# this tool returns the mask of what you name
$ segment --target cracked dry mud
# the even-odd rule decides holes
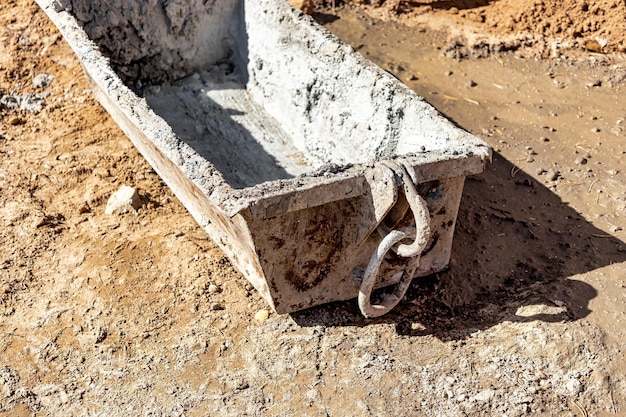
[[[29,0],[7,0],[0,3],[0,96],[43,98],[40,112],[0,104],[0,416],[90,415],[249,416],[466,416],[490,415],[611,416],[626,413],[625,347],[626,279],[626,233],[624,64],[624,55],[596,53],[582,48],[546,55],[539,43],[514,51],[478,50],[472,36],[462,37],[463,15],[447,8],[415,10],[417,16],[432,16],[458,25],[446,32],[426,26],[416,16],[410,27],[398,24],[407,14],[381,16],[380,9],[319,6],[313,15],[337,35],[394,74],[458,124],[494,146],[494,158],[484,174],[468,179],[460,208],[450,271],[415,281],[397,311],[374,321],[362,318],[354,301],[335,303],[288,315],[266,314],[264,302],[193,220],[92,96],[78,61],[42,12]],[[105,215],[108,197],[125,184],[137,188],[143,203],[137,213]],[[487,15],[505,2],[477,3],[460,12]]]

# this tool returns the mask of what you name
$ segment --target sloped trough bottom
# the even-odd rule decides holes
[[[454,227],[465,176],[482,172],[491,152],[484,142],[453,125],[398,80],[380,69],[300,12],[281,0],[151,0],[96,2],[88,0],[37,0],[78,56],[92,84],[94,94],[185,206],[277,313],[286,313],[333,301],[358,297],[365,316],[381,315],[397,303],[411,278],[441,271],[449,262]],[[380,304],[369,305],[370,287],[393,286],[396,290]]]

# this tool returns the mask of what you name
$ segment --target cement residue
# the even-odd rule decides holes
[[[231,1],[222,2],[196,0],[190,1],[186,0],[133,2],[118,0],[97,3],[81,0],[61,0],[61,7],[74,15],[90,37],[98,44],[125,81],[155,82],[180,78],[211,62],[215,62],[227,56],[231,47],[225,42],[223,34],[227,31],[237,7],[237,2]]]
[[[307,16],[294,14],[285,3],[278,7],[270,7],[254,1],[246,9],[248,44],[248,88],[252,97],[266,109],[293,138],[295,145],[320,160],[338,164],[360,163],[394,157],[412,152],[439,150],[445,152],[461,151],[463,144],[479,145],[474,138],[452,125],[429,105],[393,77],[359,55],[353,49],[314,24]]]
[[[0,108],[3,107],[10,110],[14,110],[19,109],[29,111],[35,113],[39,113],[44,107],[46,103],[46,98],[50,94],[44,93],[28,93],[20,96],[15,94],[0,96]]]
[[[322,163],[312,163],[311,159],[293,146],[292,141],[274,119],[268,116],[263,109],[252,101],[246,89],[237,80],[227,66],[216,66],[212,70],[193,75],[177,82],[173,85],[161,85],[148,88],[144,93],[151,108],[168,122],[180,139],[188,144],[201,156],[212,162],[232,188],[246,188],[268,181],[291,178],[309,171]]]

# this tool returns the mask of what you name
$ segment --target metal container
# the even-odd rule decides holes
[[[443,270],[449,262],[454,227],[465,176],[482,172],[491,152],[486,143],[453,125],[399,81],[363,57],[312,20],[282,0],[118,0],[95,2],[88,0],[37,0],[78,56],[92,84],[94,94],[198,222],[277,313],[286,313],[333,301],[359,297],[359,305],[366,316],[382,315],[398,303],[412,278]],[[372,288],[396,285],[377,305],[370,302]]]

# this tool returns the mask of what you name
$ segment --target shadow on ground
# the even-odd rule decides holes
[[[460,10],[472,9],[486,6],[497,1],[498,0],[442,0],[424,1],[396,0],[394,3],[395,10],[401,12],[406,12],[415,7],[429,7],[433,9],[441,9],[448,10],[454,8]]]
[[[340,19],[340,17],[334,14],[329,13],[317,12],[312,12],[312,17],[319,23],[323,25],[334,22],[335,21],[339,19]]]
[[[504,321],[526,321],[539,320],[548,322],[571,321],[586,317],[590,313],[589,303],[597,294],[595,287],[571,277],[612,264],[626,261],[626,244],[593,225],[550,190],[500,155],[495,153],[493,162],[482,175],[467,178],[456,227],[450,269],[445,272],[414,280],[403,302],[392,312],[378,319],[367,320],[360,316],[355,300],[335,303],[291,314],[295,321],[302,326],[363,326],[376,323],[393,323],[399,334],[414,336],[432,334],[443,340],[464,338],[477,330],[486,329]]]

